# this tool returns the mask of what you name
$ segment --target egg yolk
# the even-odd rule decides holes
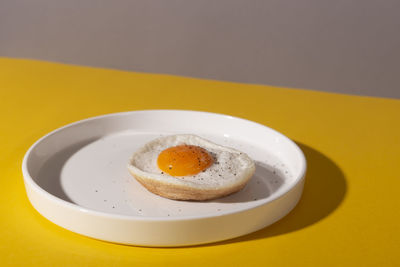
[[[181,176],[194,175],[206,169],[213,164],[213,158],[208,152],[208,151],[198,146],[190,145],[178,145],[180,146],[171,147],[164,150],[159,154],[157,162],[159,168],[163,171],[173,176]]]

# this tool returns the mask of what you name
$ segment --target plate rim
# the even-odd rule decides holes
[[[274,129],[260,123],[239,117],[225,114],[205,111],[172,109],[149,109],[147,110],[135,110],[103,114],[79,120],[65,125],[55,129],[42,136],[31,145],[24,155],[22,162],[22,170],[24,182],[29,184],[35,191],[49,200],[54,201],[58,204],[74,210],[86,213],[86,214],[100,217],[130,221],[147,221],[151,222],[170,221],[188,221],[202,219],[207,219],[222,216],[231,215],[249,210],[255,209],[266,204],[274,202],[283,197],[305,179],[305,175],[307,168],[307,163],[306,158],[303,152],[295,142],[285,135]],[[190,113],[199,114],[237,120],[252,124],[266,128],[292,144],[299,154],[302,162],[302,168],[299,174],[287,188],[274,196],[266,199],[262,201],[258,200],[259,203],[247,208],[243,208],[238,210],[221,212],[217,215],[213,214],[207,215],[189,215],[178,217],[171,216],[169,217],[165,217],[128,215],[109,213],[101,211],[97,211],[89,208],[83,207],[77,204],[62,199],[52,194],[41,187],[34,181],[28,170],[27,164],[29,157],[34,149],[45,139],[67,128],[80,124],[107,117],[120,116],[128,115],[134,113],[154,113],[161,112]]]

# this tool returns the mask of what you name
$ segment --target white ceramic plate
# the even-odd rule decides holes
[[[180,246],[200,244],[224,240],[247,234],[269,225],[283,217],[297,204],[302,192],[306,167],[305,157],[297,145],[285,136],[265,126],[246,120],[225,115],[203,112],[168,110],[149,110],[113,114],[91,118],[71,124],[51,132],[36,142],[27,152],[24,158],[22,167],[27,194],[34,208],[46,218],[60,226],[80,234],[102,240],[126,244],[149,246]],[[246,153],[256,161],[256,172],[245,188],[239,192],[226,197],[210,201],[201,202],[169,200],[150,193],[128,174],[127,163],[132,153],[147,142],[159,136],[180,133],[195,134],[222,145],[233,147]]]

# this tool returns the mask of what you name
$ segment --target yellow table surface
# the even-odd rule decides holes
[[[36,61],[0,58],[0,140],[1,144],[0,165],[0,265],[77,266],[119,266],[136,264],[140,266],[153,264],[170,266],[400,266],[400,100],[353,96],[303,90],[195,79],[164,75],[147,74],[59,64]],[[308,159],[308,169],[303,197],[296,208],[285,218],[271,226],[251,234],[231,240],[213,244],[183,248],[148,248],[121,245],[99,241],[78,235],[55,225],[44,218],[35,211],[26,197],[21,168],[23,155],[32,143],[46,133],[66,124],[96,115],[141,109],[187,109],[222,113],[241,117],[258,122],[278,130],[298,143]]]

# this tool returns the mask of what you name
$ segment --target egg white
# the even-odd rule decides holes
[[[232,186],[246,179],[250,179],[255,169],[255,165],[252,159],[246,154],[235,149],[219,145],[195,135],[184,134],[182,135],[176,135],[161,137],[150,142],[134,153],[130,160],[128,167],[130,171],[133,175],[152,180],[175,185],[187,186],[192,188],[207,189],[215,189]],[[164,172],[158,168],[157,161],[160,152],[170,147],[181,145],[182,144],[199,146],[207,150],[214,157],[214,162],[210,167],[195,175],[174,177]]]

